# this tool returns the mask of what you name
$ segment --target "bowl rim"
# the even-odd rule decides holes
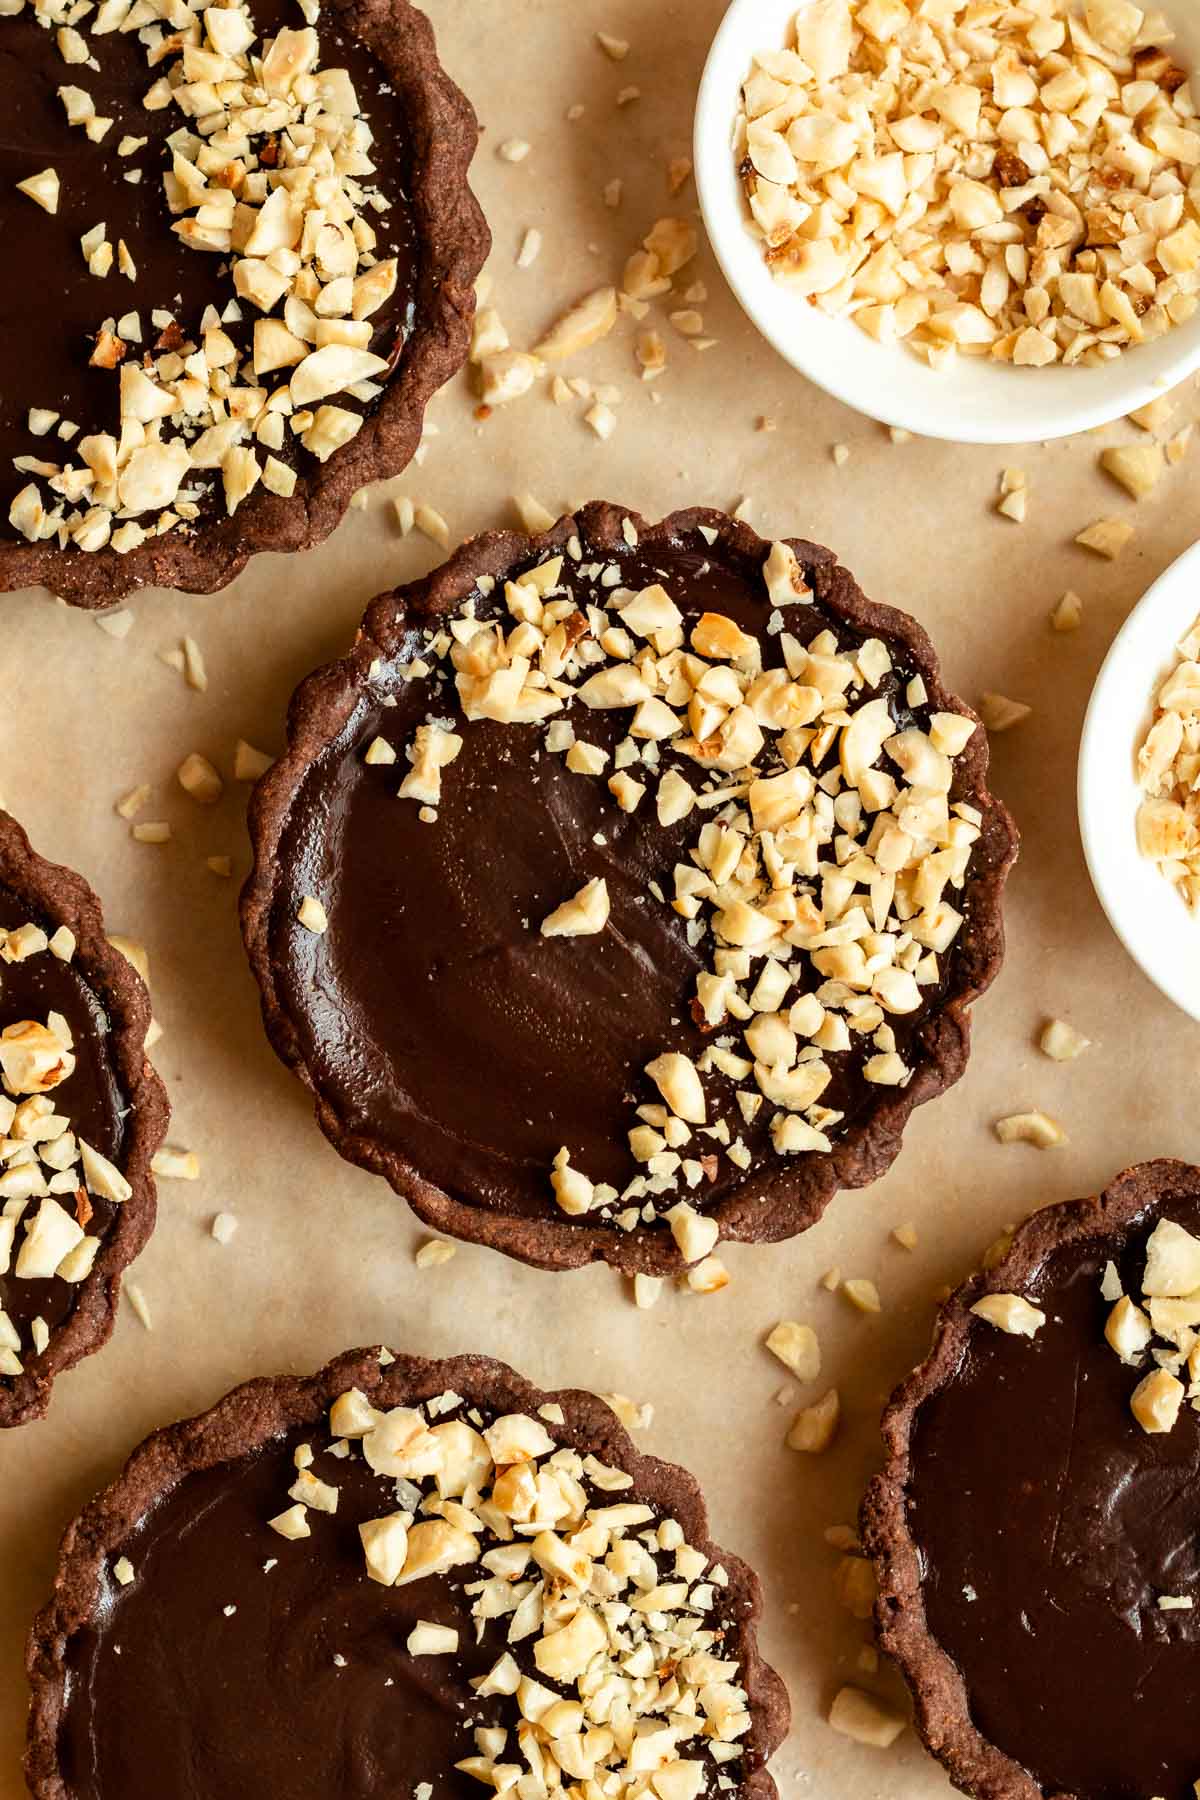
[[[1111,725],[1114,713],[1124,714],[1122,700],[1128,688],[1127,663],[1143,666],[1143,657],[1130,658],[1130,649],[1146,629],[1147,620],[1179,607],[1189,626],[1200,614],[1200,543],[1198,539],[1161,572],[1130,611],[1109,647],[1095,679],[1084,716],[1078,752],[1076,795],[1079,836],[1089,878],[1108,923],[1132,960],[1158,991],[1192,1018],[1200,1021],[1200,920],[1190,914],[1162,876],[1137,852],[1133,815],[1129,817],[1128,855],[1105,853],[1104,844],[1112,841],[1113,826],[1122,824],[1123,805],[1115,819],[1112,793],[1102,785],[1103,764],[1113,749]],[[1129,883],[1120,881],[1120,868],[1143,868],[1160,886],[1163,899],[1179,910],[1180,922],[1190,922],[1196,930],[1195,976],[1190,994],[1187,986],[1171,981],[1163,960],[1150,955],[1146,945],[1146,930],[1140,935],[1130,922],[1134,911],[1129,899]],[[1165,619],[1159,668],[1165,671],[1181,630],[1171,628]],[[1139,712],[1150,718],[1154,690],[1151,676],[1139,698]],[[1131,739],[1125,747],[1133,795],[1138,792],[1133,776],[1135,742]]]
[[[1032,379],[1044,372],[995,366],[997,379],[1028,378],[1030,397],[1015,422],[1010,411],[990,416],[968,404],[965,394],[956,408],[949,386],[942,403],[920,413],[895,398],[893,384],[876,379],[878,358],[871,356],[871,376],[860,372],[855,357],[831,358],[812,333],[783,328],[768,298],[778,291],[746,226],[731,148],[730,66],[748,69],[753,51],[771,31],[777,9],[783,23],[809,0],[729,0],[708,50],[697,93],[693,124],[693,163],[699,207],[713,255],[733,295],[759,333],[792,368],[851,409],[886,426],[949,442],[1007,445],[1057,439],[1109,425],[1166,393],[1200,369],[1200,312],[1183,325],[1099,368],[1059,369],[1056,374],[1080,381],[1080,398],[1068,405],[1037,392]],[[1140,356],[1158,347],[1154,376],[1137,374]],[[902,346],[875,345],[863,337],[862,344],[896,359],[907,355]],[[828,318],[827,324],[853,331],[850,321]],[[953,381],[954,375],[923,371],[936,379]],[[1121,379],[1098,379],[1120,369]],[[994,366],[972,358],[980,371]]]

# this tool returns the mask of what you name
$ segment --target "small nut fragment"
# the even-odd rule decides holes
[[[412,1518],[408,1513],[397,1512],[387,1516],[362,1522],[358,1529],[366,1563],[368,1577],[381,1585],[396,1586],[405,1564],[408,1545],[408,1528]]]
[[[558,907],[541,922],[540,932],[543,937],[573,937],[598,934],[603,931],[609,917],[610,905],[606,881],[602,878],[593,878],[573,896]]]
[[[415,1265],[422,1269],[444,1266],[457,1255],[457,1246],[445,1240],[439,1239],[430,1239],[423,1243],[416,1252],[414,1258]]]
[[[1153,490],[1164,472],[1166,464],[1163,448],[1158,443],[1139,443],[1105,449],[1100,456],[1100,466],[1136,500],[1141,500]]]
[[[815,1381],[819,1375],[821,1366],[820,1346],[816,1333],[811,1327],[791,1321],[782,1321],[774,1327],[765,1340],[766,1346],[801,1382]]]
[[[850,1278],[843,1283],[843,1292],[858,1311],[877,1315],[881,1310],[880,1297],[875,1283],[866,1278]]]
[[[154,1155],[151,1162],[151,1168],[156,1177],[193,1181],[199,1179],[201,1170],[199,1157],[196,1152],[184,1150],[164,1144]]]
[[[608,334],[616,323],[618,312],[616,288],[605,287],[593,291],[560,317],[534,349],[533,357],[553,361],[562,360],[587,348]]]
[[[983,1297],[970,1308],[971,1312],[1008,1334],[1034,1337],[1046,1320],[1045,1313],[1020,1296],[1009,1293],[993,1293]]]
[[[1117,560],[1134,535],[1134,526],[1126,521],[1115,518],[1108,518],[1097,521],[1075,536],[1075,543],[1109,560]]]
[[[1079,595],[1069,589],[1062,596],[1052,611],[1050,617],[1051,626],[1056,632],[1065,633],[1077,630],[1082,621],[1083,603]]]
[[[47,213],[53,214],[57,212],[60,186],[58,174],[54,168],[48,168],[16,184],[17,190],[33,200]]]
[[[197,802],[204,805],[215,805],[223,795],[223,781],[211,762],[201,754],[192,752],[177,769],[177,778],[181,787]]]
[[[664,1214],[684,1261],[690,1265],[699,1263],[708,1258],[719,1240],[720,1230],[716,1220],[699,1213],[688,1203],[681,1201]]]
[[[979,710],[985,726],[990,732],[999,733],[1009,730],[1030,716],[1032,708],[1027,704],[1012,700],[1001,694],[986,692],[981,697]]]
[[[459,1632],[455,1628],[419,1619],[408,1637],[406,1643],[407,1652],[411,1657],[454,1654],[459,1648]]]
[[[1113,1306],[1105,1326],[1105,1337],[1110,1346],[1125,1363],[1137,1363],[1149,1345],[1153,1334],[1151,1323],[1144,1312],[1126,1296],[1122,1295]]]
[[[812,1405],[797,1412],[786,1440],[787,1447],[797,1451],[816,1454],[824,1452],[833,1441],[840,1419],[840,1399],[836,1389],[831,1389]]]
[[[663,1054],[646,1065],[645,1072],[658,1088],[664,1100],[677,1117],[689,1123],[704,1124],[708,1115],[703,1087],[696,1065],[685,1054],[673,1052]]]
[[[1024,1142],[1043,1150],[1065,1146],[1068,1140],[1066,1132],[1060,1123],[1039,1109],[1011,1115],[995,1120],[993,1130],[1001,1143]]]
[[[1187,1297],[1200,1290],[1200,1240],[1172,1220],[1160,1219],[1147,1241],[1145,1269],[1142,1282],[1143,1292],[1148,1296],[1166,1298]]]
[[[299,924],[309,931],[317,935],[323,934],[328,929],[328,920],[325,908],[319,899],[313,896],[305,896],[299,904],[296,915]]]
[[[836,1731],[860,1744],[878,1748],[889,1748],[906,1729],[907,1721],[883,1702],[861,1689],[847,1685],[840,1689],[831,1706],[828,1722]]]
[[[1169,1433],[1176,1423],[1186,1391],[1183,1383],[1164,1369],[1160,1368],[1147,1375],[1136,1387],[1130,1399],[1131,1412],[1147,1434]]]
[[[1039,1037],[1039,1049],[1050,1059],[1061,1062],[1073,1060],[1079,1056],[1089,1047],[1091,1042],[1066,1021],[1054,1018],[1046,1022]]]

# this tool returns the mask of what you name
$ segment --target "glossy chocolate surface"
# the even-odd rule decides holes
[[[507,1621],[491,1623],[480,1646],[463,1584],[480,1579],[477,1567],[389,1589],[367,1578],[357,1526],[396,1509],[396,1484],[373,1473],[358,1453],[345,1460],[329,1455],[321,1428],[297,1428],[253,1455],[188,1476],[151,1511],[122,1547],[136,1571],[132,1584],[122,1588],[106,1573],[95,1619],[71,1639],[59,1756],[71,1800],[346,1800],[409,1800],[423,1782],[434,1800],[479,1800],[480,1782],[453,1765],[476,1752],[471,1727],[513,1721],[513,1704],[496,1697],[481,1700],[468,1686],[510,1648],[522,1670],[538,1678],[530,1637],[507,1646]],[[311,1538],[285,1542],[266,1523],[289,1503],[294,1448],[310,1442],[316,1454],[312,1472],[340,1490],[336,1515],[310,1513]],[[411,1657],[405,1641],[419,1619],[458,1628],[460,1649],[452,1655]],[[505,1762],[523,1762],[511,1736]]]
[[[1146,1370],[1123,1366],[1102,1335],[1109,1307],[1099,1292],[1105,1262],[1115,1259],[1127,1292],[1139,1296],[1146,1238],[1160,1215],[1200,1234],[1200,1204],[1167,1198],[1116,1241],[1107,1237],[1053,1251],[1026,1293],[1048,1316],[1033,1341],[977,1325],[955,1379],[920,1408],[914,1432],[908,1498],[909,1526],[923,1559],[923,1591],[930,1631],[961,1670],[978,1732],[1030,1773],[1046,1793],[1086,1800],[1192,1800],[1200,1763],[1195,1707],[1200,1696],[1200,1418],[1186,1403],[1172,1432],[1148,1436],[1129,1413],[1129,1397]],[[1193,1598],[1194,1609],[1162,1612],[1156,1602],[1161,1595]]]
[[[47,951],[17,964],[0,963],[0,1029],[30,1018],[44,1025],[51,1010],[65,1016],[74,1039],[75,1069],[52,1093],[55,1109],[70,1119],[70,1129],[109,1159],[118,1160],[123,1137],[122,1115],[125,1104],[104,1042],[110,1025],[101,1001],[78,970]],[[39,1315],[52,1331],[71,1313],[79,1288],[58,1278],[47,1280],[18,1279],[11,1269],[0,1276],[0,1309],[8,1314],[28,1344],[28,1325]],[[0,930],[7,931],[30,922],[29,908],[0,886]],[[115,1206],[94,1197],[88,1235],[102,1235],[117,1213]],[[70,1195],[58,1197],[72,1211]]]
[[[419,1175],[456,1198],[509,1215],[560,1220],[548,1175],[562,1145],[590,1178],[623,1189],[637,1170],[626,1140],[636,1105],[661,1099],[642,1069],[659,1052],[678,1049],[695,1059],[712,1039],[691,1017],[696,972],[709,964],[711,943],[690,944],[685,922],[651,891],[674,894],[673,867],[695,841],[697,817],[660,828],[651,786],[635,814],[621,813],[602,779],[572,774],[536,727],[470,722],[460,756],[444,773],[437,823],[421,823],[416,805],[396,796],[413,730],[429,717],[460,716],[453,684],[404,680],[390,662],[339,738],[308,771],[284,833],[270,937],[279,990],[318,1090],[348,1127],[397,1148]],[[666,549],[613,551],[626,588],[662,582],[690,623],[706,610],[722,612],[762,638],[765,667],[783,662],[760,569],[748,560],[714,563],[697,531]],[[770,1106],[746,1127],[726,1078],[706,1077],[711,1116],[727,1117],[753,1158],[746,1171],[721,1158],[716,1178],[687,1194],[701,1208],[781,1167],[769,1138]],[[554,908],[595,876],[607,880],[610,922],[598,937],[542,939],[539,924]],[[834,1073],[822,1102],[854,1119],[880,1095],[860,1075],[870,1044],[829,1060]],[[628,729],[628,710],[595,713],[576,703],[567,711],[578,735],[611,750]],[[805,641],[835,621],[813,605],[788,608],[788,628]],[[318,938],[296,924],[296,908],[307,893],[323,897],[330,929]],[[899,727],[910,722],[902,666],[884,681]],[[400,767],[364,764],[364,749],[377,734],[395,747]],[[893,1022],[902,1054],[930,1016],[925,1008]],[[569,559],[562,578],[581,604],[598,592]],[[502,583],[493,601],[480,600],[480,617],[502,604]],[[860,641],[839,619],[840,642]],[[943,960],[943,980],[953,971],[954,951]]]
[[[235,295],[226,257],[190,249],[173,233],[162,187],[166,137],[188,123],[177,106],[148,112],[140,101],[163,68],[150,66],[137,35],[115,32],[88,39],[101,69],[66,63],[29,4],[19,15],[0,18],[0,225],[4,247],[4,280],[0,284],[0,534],[13,535],[7,516],[13,496],[31,477],[12,468],[15,455],[67,463],[80,435],[119,430],[118,372],[89,367],[95,334],[104,321],[137,310],[149,349],[158,335],[149,319],[157,307],[172,311],[185,331],[196,332],[207,304],[223,310]],[[373,351],[390,356],[410,318],[417,288],[419,257],[412,215],[405,201],[408,152],[398,109],[378,66],[359,42],[336,31],[326,15],[318,25],[322,67],[346,66],[374,136],[375,182],[394,204],[377,222],[380,255],[398,257],[398,287],[374,317]],[[102,220],[113,248],[123,237],[137,266],[132,283],[115,266],[103,280],[89,273],[79,238]],[[81,126],[69,127],[58,88],[82,86],[113,125],[99,146],[90,142]],[[262,35],[306,23],[297,5],[286,0],[250,0],[250,12]],[[49,215],[14,186],[48,167],[57,169],[61,185],[57,214]],[[26,422],[30,407],[53,409],[82,428],[69,445],[56,436],[33,437]],[[240,345],[248,345],[257,311],[247,301],[244,322],[225,326]],[[125,135],[147,138],[145,147],[123,158],[116,147]],[[285,460],[310,461],[287,436]],[[139,171],[139,183],[124,178]]]

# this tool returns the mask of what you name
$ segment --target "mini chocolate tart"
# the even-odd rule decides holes
[[[604,1258],[623,1270],[664,1273],[706,1260],[719,1237],[771,1241],[810,1226],[837,1188],[873,1181],[893,1161],[908,1114],[961,1076],[968,1050],[967,1004],[991,981],[1003,953],[999,895],[1017,843],[1008,813],[987,793],[987,740],[973,713],[943,691],[931,645],[912,619],[868,601],[830,552],[802,541],[773,545],[715,511],[679,512],[654,527],[614,506],[593,505],[536,539],[501,532],[474,540],[428,579],[375,600],[350,656],[303,683],[291,704],[288,751],[256,789],[250,814],[256,861],[243,897],[243,928],[272,1044],[314,1091],[320,1124],[343,1155],[385,1175],[428,1223],[551,1269]]]
[[[882,1646],[897,1660],[915,1699],[918,1731],[959,1788],[984,1800],[1191,1800],[1200,1776],[1200,1750],[1192,1707],[1200,1687],[1200,1168],[1164,1159],[1127,1169],[1097,1198],[1046,1208],[1018,1230],[1003,1261],[967,1282],[942,1309],[929,1358],[897,1391],[883,1419],[888,1464],[865,1496],[862,1535],[880,1581],[877,1620]]]
[[[238,1800],[247,1792],[290,1800],[472,1800],[490,1788],[518,1796],[603,1793],[610,1800],[776,1800],[766,1764],[789,1726],[786,1690],[756,1649],[762,1594],[753,1571],[711,1544],[701,1490],[683,1469],[637,1453],[608,1407],[587,1392],[541,1393],[503,1365],[478,1356],[431,1362],[374,1350],[345,1354],[309,1380],[281,1377],[242,1385],[205,1415],[155,1433],[65,1534],[54,1596],[33,1627],[27,1659],[33,1694],[25,1772],[37,1800]]]
[[[108,942],[98,900],[81,877],[36,855],[18,823],[0,811],[0,1427],[19,1425],[44,1415],[55,1377],[104,1344],[111,1334],[123,1271],[143,1247],[153,1228],[156,1207],[150,1160],[163,1139],[169,1114],[165,1090],[145,1058],[144,1043],[151,1015],[145,986],[128,960]]]
[[[0,84],[5,116],[0,195],[7,273],[0,299],[0,588],[42,584],[79,606],[99,607],[144,584],[207,592],[227,584],[257,550],[304,550],[329,535],[358,487],[403,470],[418,443],[427,400],[463,363],[488,232],[466,180],[479,129],[470,105],[439,66],[430,22],[406,0],[239,0],[204,7],[191,0],[105,0],[90,8],[65,0],[17,0],[0,21]]]

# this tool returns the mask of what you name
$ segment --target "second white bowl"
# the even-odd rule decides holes
[[[1140,855],[1136,840],[1136,815],[1142,795],[1135,775],[1135,754],[1152,720],[1154,695],[1175,661],[1177,642],[1188,633],[1200,612],[1200,544],[1196,544],[1165,571],[1131,612],[1114,641],[1097,678],[1085,717],[1078,763],[1079,824],[1086,862],[1100,903],[1125,948],[1159,989],[1192,1017],[1200,1020],[1200,916],[1193,914],[1154,863]]]

